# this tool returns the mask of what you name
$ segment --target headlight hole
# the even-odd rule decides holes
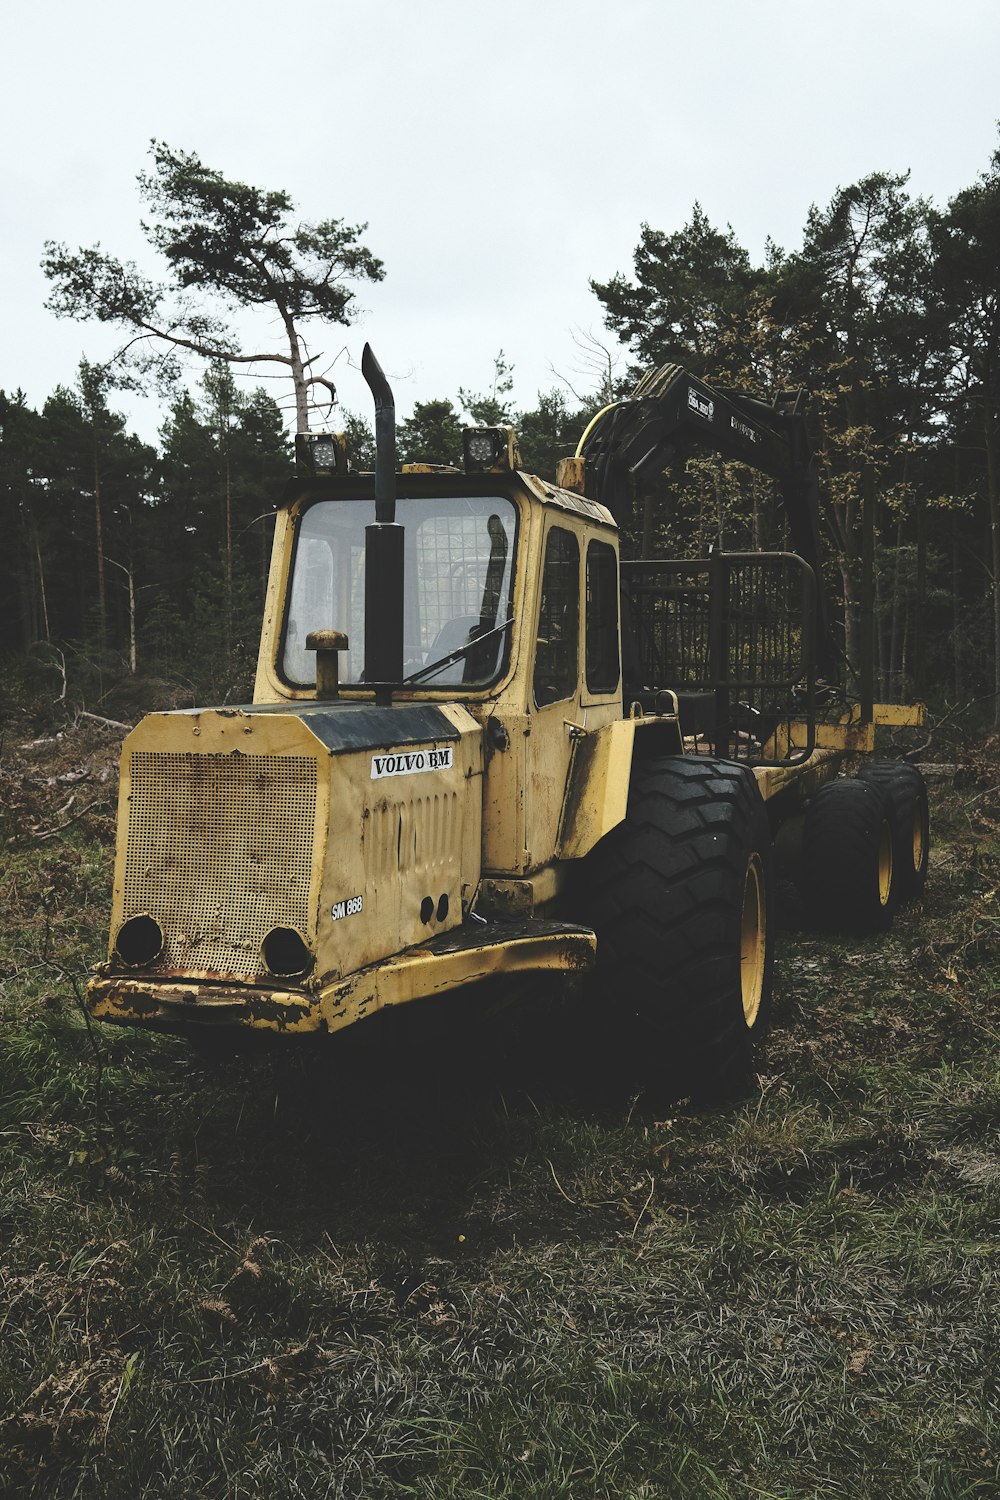
[[[285,927],[275,927],[265,937],[261,946],[261,955],[269,972],[278,978],[296,978],[304,976],[312,967],[314,959],[300,933],[293,929]]]

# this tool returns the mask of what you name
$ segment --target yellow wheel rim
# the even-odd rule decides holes
[[[925,843],[924,842],[924,820],[923,809],[918,799],[914,804],[913,815],[912,848],[913,866],[914,872],[920,873],[923,864]]]
[[[892,835],[888,819],[884,818],[881,823],[879,839],[878,866],[879,899],[882,906],[887,906],[891,896],[893,867],[892,850]]]
[[[753,852],[748,863],[744,887],[741,927],[741,990],[744,1018],[748,1028],[753,1027],[759,1013],[763,994],[767,939],[767,909],[763,870],[759,855]]]

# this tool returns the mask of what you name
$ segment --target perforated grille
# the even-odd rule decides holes
[[[248,978],[260,972],[260,944],[273,926],[288,926],[308,936],[317,788],[317,761],[302,757],[134,752],[131,759],[131,785],[123,917],[147,911],[162,926],[165,942],[157,970],[205,971]]]

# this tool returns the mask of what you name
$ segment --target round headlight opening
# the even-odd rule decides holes
[[[163,933],[158,923],[149,914],[141,914],[128,919],[120,928],[115,938],[114,949],[117,956],[123,963],[131,967],[139,967],[153,962],[161,953],[163,946]]]
[[[261,948],[262,958],[269,972],[278,978],[298,978],[304,976],[312,967],[314,960],[303,938],[296,930],[285,927],[275,927],[265,936]]]

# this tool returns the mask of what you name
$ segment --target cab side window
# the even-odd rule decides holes
[[[544,557],[533,685],[535,701],[538,707],[572,696],[577,687],[579,662],[580,561],[579,545],[575,533],[553,526],[548,533]]]
[[[617,688],[620,676],[618,634],[619,596],[617,561],[614,548],[607,544],[591,540],[587,549],[586,588],[586,679],[588,690],[593,693],[611,693]]]

